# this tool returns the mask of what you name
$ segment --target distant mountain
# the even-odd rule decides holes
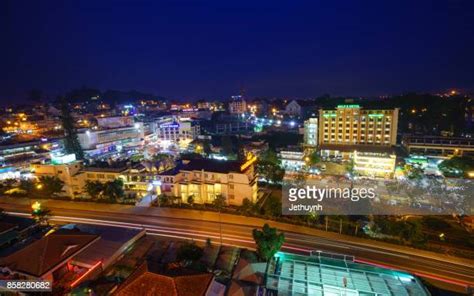
[[[95,99],[99,99],[108,103],[117,104],[130,102],[138,100],[146,100],[150,99],[167,100],[166,98],[149,93],[146,93],[135,90],[124,91],[118,90],[107,90],[103,92],[99,89],[86,87],[83,87],[78,89],[74,89],[70,91],[65,94],[67,101],[72,102],[82,102],[91,100]]]

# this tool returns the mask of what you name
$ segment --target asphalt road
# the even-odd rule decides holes
[[[285,243],[282,251],[309,255],[309,252],[317,250],[355,256],[355,261],[379,266],[407,271],[426,279],[435,284],[451,290],[460,292],[465,290],[467,286],[474,286],[474,266],[468,264],[445,262],[431,258],[387,250],[377,246],[364,246],[352,242],[329,239],[291,232],[285,232]],[[152,216],[102,212],[90,210],[83,210],[55,208],[50,207],[54,215],[51,220],[57,222],[90,223],[90,224],[115,226],[135,228],[145,228],[148,235],[167,237],[181,239],[191,239],[204,242],[208,237],[215,243],[219,243],[221,238],[220,233],[222,227],[222,244],[250,248],[255,248],[251,233],[253,227],[223,222],[220,227],[218,222],[205,221],[177,218],[169,218]],[[5,207],[6,212],[17,213],[28,213],[30,209],[16,205]]]

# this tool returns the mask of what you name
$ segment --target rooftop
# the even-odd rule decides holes
[[[30,244],[24,248],[6,257],[0,259],[0,266],[7,267],[12,271],[26,274],[37,277],[40,277],[60,265],[66,260],[82,251],[87,246],[98,238],[98,236],[85,233],[78,231],[58,231],[42,238]]]
[[[201,274],[178,276],[173,277],[162,275],[149,271],[146,263],[143,263],[119,288],[115,294],[117,296],[129,296],[135,295],[152,296],[198,296],[205,295],[213,276],[207,273]]]
[[[179,168],[180,170],[191,171],[199,171],[203,170],[207,172],[224,173],[237,172],[241,172],[240,168],[242,163],[238,161],[224,161],[212,159],[193,159],[186,163],[182,163]]]
[[[341,295],[356,296],[363,295],[367,296],[386,295],[411,295],[418,296],[429,295],[427,291],[418,279],[410,274],[398,271],[375,267],[340,258],[325,257],[320,255],[312,256],[303,256],[284,253],[277,253],[270,265],[266,284],[268,289],[277,290],[279,295]]]

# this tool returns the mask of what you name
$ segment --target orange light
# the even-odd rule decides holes
[[[39,211],[41,209],[41,205],[37,200],[35,203],[31,205],[32,210],[35,211]]]
[[[91,267],[88,271],[83,274],[77,279],[72,283],[71,282],[71,287],[73,287],[78,284],[81,280],[89,274],[95,269],[102,263],[102,261],[98,261],[96,264]]]
[[[240,170],[242,171],[244,170],[254,163],[257,159],[257,158],[258,157],[254,156],[249,159],[245,163],[241,165]]]

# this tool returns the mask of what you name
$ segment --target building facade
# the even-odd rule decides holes
[[[363,152],[354,151],[354,171],[357,175],[362,176],[372,177],[379,178],[392,178],[395,171],[396,161],[396,155],[387,153]]]
[[[229,104],[229,111],[232,115],[233,114],[239,115],[244,113],[247,112],[247,104],[245,100],[244,100],[242,96],[234,96],[233,95],[232,100]]]
[[[130,126],[113,128],[95,129],[91,129],[83,130],[78,133],[79,142],[85,153],[89,157],[95,157],[105,155],[108,153],[121,152],[119,151],[142,147],[144,144],[144,140],[145,136],[143,122],[137,122]]]
[[[304,122],[304,146],[310,148],[316,148],[318,144],[318,119],[316,118],[310,118]]]
[[[409,154],[419,154],[427,156],[439,156],[443,157],[462,156],[474,156],[474,139],[468,138],[446,137],[420,136],[407,136],[402,139],[402,145]]]
[[[363,109],[358,105],[339,105],[336,109],[330,110],[319,109],[319,145],[327,144],[336,145],[367,145],[392,146],[396,144],[397,129],[398,123],[398,109],[380,110],[373,110]]]

